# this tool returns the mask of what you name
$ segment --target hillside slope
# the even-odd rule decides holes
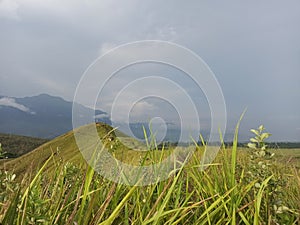
[[[85,165],[86,163],[76,143],[73,130],[66,133],[40,146],[34,150],[18,158],[7,160],[0,160],[0,169],[13,171],[17,174],[23,174],[29,171],[36,170],[41,167],[48,158],[53,154],[54,154],[53,160],[47,165],[48,169],[52,169],[60,162],[71,162],[78,165],[80,167]],[[134,139],[123,134],[117,130],[112,132],[112,127],[106,124],[101,123],[97,123],[96,126],[99,137],[106,143],[109,139],[109,147],[111,152],[114,152],[115,157],[120,159],[126,162],[127,161],[136,165],[140,159],[140,156],[144,155],[146,151],[135,151],[138,150],[145,150],[145,146]],[[87,133],[93,126],[90,124],[77,129],[77,132]],[[86,143],[92,142],[87,136]],[[115,138],[116,133],[119,139]],[[122,141],[118,140],[122,139]]]
[[[29,152],[50,140],[45,139],[37,138],[36,138],[25,136],[14,135],[10,134],[6,134],[0,133],[0,143],[2,144],[2,148],[3,152],[6,152],[5,156],[9,158],[13,158],[18,157]]]

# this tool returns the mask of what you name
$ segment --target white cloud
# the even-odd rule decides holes
[[[23,105],[16,102],[15,103],[15,99],[7,97],[4,97],[0,99],[0,106],[6,106],[15,108],[21,111],[26,112],[32,114],[37,114],[34,112],[30,111],[30,109]]]
[[[155,105],[148,102],[144,100],[139,102],[138,102],[134,105],[132,109],[131,116],[139,118],[139,117],[144,119],[145,115],[148,116],[152,115],[154,111],[155,112],[158,108]]]

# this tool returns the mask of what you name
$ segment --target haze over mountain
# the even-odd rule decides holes
[[[60,97],[56,97],[45,94],[41,94],[36,96],[20,98],[16,98],[5,96],[0,96],[0,132],[44,138],[52,138],[63,134],[72,129],[72,102],[66,101]],[[95,116],[95,121],[103,122],[111,125],[111,122],[107,114],[100,110],[96,110],[94,114]],[[79,104],[81,115],[82,124],[88,123],[89,119],[84,116],[87,115],[93,110]]]
[[[28,97],[18,98],[7,96],[0,96],[0,132],[10,134],[22,135],[34,137],[46,138],[50,139],[63,134],[73,129],[72,120],[72,102],[67,101],[60,97],[53,96],[46,94],[40,94],[40,95]],[[167,141],[178,142],[181,130],[177,125],[168,122],[165,127],[161,127],[161,124],[156,124],[155,122],[151,124],[151,129],[156,136],[158,142]],[[95,111],[92,109],[79,104],[77,104],[80,114],[79,118],[81,126],[92,122],[92,120],[96,122],[103,122],[112,126],[112,121],[107,113],[100,110]],[[144,140],[143,127],[149,136],[150,134],[150,129],[149,124],[146,120],[142,122],[133,122],[129,124],[123,123],[113,123],[113,125],[125,133],[140,140]],[[188,132],[185,132],[187,135],[184,140],[189,142],[190,138]],[[91,114],[95,115],[94,118],[89,118]]]
[[[73,129],[72,122],[72,101],[67,101],[60,97],[57,97],[46,94],[41,94],[36,96],[16,98],[17,97],[4,96],[0,96],[0,133],[12,134],[51,139],[67,132]],[[94,111],[94,109],[78,104],[77,105],[77,109],[81,112],[78,118],[80,121],[79,126],[91,123],[93,121],[98,122],[102,122],[117,128],[126,134],[140,140],[144,140],[144,134],[143,127],[149,136],[150,132],[149,121],[145,120],[126,122],[111,121],[109,113],[99,110]],[[178,142],[182,141],[187,142],[191,142],[190,132],[189,130],[181,129],[178,125],[171,122],[163,124],[162,123],[151,123],[151,130],[156,136],[157,142],[159,143],[163,141]],[[251,136],[251,134],[248,129],[241,129],[239,136],[242,142],[248,141]],[[232,141],[233,133],[231,130],[227,130],[225,136],[225,141]],[[200,132],[205,138],[209,137],[210,130],[204,127]],[[276,138],[270,141],[283,141]],[[183,138],[180,139],[181,132],[183,132]],[[93,118],[89,117],[93,114]],[[194,139],[198,139],[195,135]]]

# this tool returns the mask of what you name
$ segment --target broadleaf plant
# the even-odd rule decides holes
[[[257,189],[253,191],[256,195],[258,191],[265,179],[271,177],[265,190],[265,194],[264,196],[269,204],[266,204],[262,214],[267,216],[265,219],[270,219],[276,223],[281,215],[282,213],[279,209],[288,209],[285,204],[282,200],[282,192],[285,183],[284,179],[276,174],[272,169],[272,165],[271,160],[275,154],[270,152],[267,148],[266,139],[270,137],[271,133],[265,132],[265,128],[262,124],[257,129],[253,129],[249,130],[254,134],[254,137],[249,140],[248,147],[252,150],[250,153],[251,162],[250,162],[248,174],[251,181],[255,180],[256,182],[254,186]],[[270,218],[270,212],[272,209],[274,212],[275,218]],[[273,204],[273,209],[268,206]]]
[[[248,147],[254,150],[254,156],[257,157],[263,157],[267,156],[271,158],[272,157],[274,156],[274,152],[272,155],[271,153],[267,151],[267,147],[268,147],[265,141],[265,140],[271,136],[271,133],[265,132],[264,133],[265,127],[262,125],[261,125],[257,128],[259,129],[253,129],[249,130],[255,135],[253,138],[250,138],[250,142],[248,143]]]

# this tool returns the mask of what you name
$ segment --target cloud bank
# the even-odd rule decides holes
[[[235,124],[243,110],[247,107],[247,111],[240,129],[246,131],[263,123],[273,133],[272,138],[278,140],[300,140],[299,132],[295,129],[300,126],[300,75],[300,31],[299,27],[300,15],[300,2],[296,0],[283,1],[275,0],[245,2],[236,0],[228,2],[204,1],[147,1],[129,0],[121,1],[113,0],[91,1],[68,0],[64,1],[54,0],[1,0],[0,5],[0,95],[20,97],[46,93],[72,100],[78,83],[85,70],[96,58],[118,45],[138,40],[153,39],[171,41],[189,48],[203,58],[215,74],[224,93],[229,117],[227,127],[234,129]],[[99,107],[104,109],[109,108],[114,93],[120,90],[120,85],[125,83],[128,76],[138,76],[146,72],[136,68],[118,77],[99,101]],[[201,109],[204,96],[195,91],[192,82],[187,82],[183,77],[176,80],[186,88],[193,99]],[[89,99],[82,95],[84,105],[91,106]],[[140,110],[137,105],[135,113],[146,114],[145,110]],[[174,71],[161,70],[161,74],[167,72],[171,78]],[[170,92],[161,86],[160,91],[166,95]],[[157,71],[149,69],[145,71],[157,76]],[[203,117],[209,118],[209,113],[205,110]],[[159,104],[155,103],[155,108],[161,108]],[[138,96],[138,92],[131,94]]]
[[[33,113],[30,109],[23,105],[16,102],[14,98],[6,97],[2,97],[4,98],[0,98],[0,106],[6,106],[18,109],[18,110],[29,113]]]

